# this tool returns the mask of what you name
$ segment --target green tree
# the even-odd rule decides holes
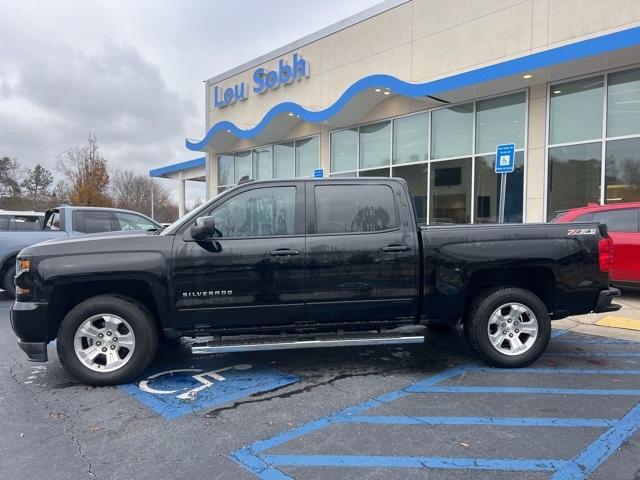
[[[30,198],[30,200],[37,201],[44,196],[49,196],[49,188],[53,182],[53,176],[51,172],[39,164],[38,164],[32,169],[27,169],[26,176],[22,183],[22,186],[26,191]]]

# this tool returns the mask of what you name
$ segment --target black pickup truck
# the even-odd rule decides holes
[[[462,320],[464,334],[472,350],[488,363],[499,367],[520,367],[531,363],[543,353],[550,339],[551,321],[568,315],[618,310],[619,306],[610,302],[620,291],[609,287],[608,273],[613,248],[605,226],[594,222],[577,224],[467,225],[422,226],[417,223],[412,198],[405,180],[393,178],[356,178],[247,182],[227,191],[157,234],[117,236],[89,235],[27,247],[18,254],[15,280],[17,295],[10,318],[20,346],[32,361],[47,361],[47,343],[57,338],[58,357],[71,374],[85,383],[102,385],[126,382],[139,375],[155,356],[158,342],[190,336],[207,342],[193,347],[194,353],[302,347],[425,341],[423,336],[395,333],[408,325],[444,326]]]

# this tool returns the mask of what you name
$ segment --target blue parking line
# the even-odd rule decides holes
[[[589,395],[640,396],[640,390],[633,390],[585,389],[572,389],[554,388],[532,387],[491,387],[469,386],[446,386],[444,387],[434,386],[428,387],[411,387],[408,391],[414,393],[484,393],[517,394],[540,394],[563,395]]]
[[[570,462],[561,467],[551,478],[551,480],[578,480],[586,477],[592,473],[608,458],[630,437],[637,431],[640,430],[640,404],[628,412],[625,416],[616,422],[613,426],[587,447]]]
[[[579,357],[640,357],[640,352],[547,352],[543,355],[546,357],[551,356]]]
[[[460,425],[464,426],[473,425],[491,426],[495,425],[502,426],[531,426],[554,427],[609,427],[615,424],[619,420],[615,419],[564,418],[533,418],[499,417],[448,417],[400,416],[373,416],[364,415],[360,416],[343,417],[339,422],[344,423],[384,424],[403,425]]]
[[[552,332],[550,336],[550,338],[556,338],[567,334],[570,332],[567,330],[552,330]]]
[[[598,339],[584,339],[560,338],[556,340],[553,343],[584,344],[619,344],[634,345],[638,345],[639,343],[631,340],[615,339],[604,338]]]
[[[460,469],[501,470],[520,471],[552,471],[564,467],[567,462],[562,460],[534,459],[523,460],[519,459],[489,459],[434,457],[404,456],[378,456],[356,455],[285,455],[275,454],[261,456],[269,464],[282,466],[341,467],[380,468],[419,468]]]
[[[510,394],[516,393],[562,395],[593,395],[614,396],[627,395],[640,396],[640,390],[578,389],[510,387],[437,386],[442,382],[468,372],[505,371],[475,364],[469,364],[434,375],[400,390],[392,391],[325,417],[245,447],[233,453],[232,458],[260,478],[268,480],[292,479],[278,468],[289,466],[322,467],[344,467],[474,469],[517,471],[555,471],[554,480],[573,480],[582,479],[601,465],[620,445],[640,428],[640,404],[630,411],[621,419],[466,417],[379,416],[363,414],[364,412],[413,393],[489,393]],[[415,425],[489,425],[527,427],[537,426],[606,428],[605,432],[573,459],[510,459],[345,455],[267,454],[267,450],[326,427],[341,423],[352,423]],[[634,369],[530,368],[509,370],[509,373],[557,373],[599,375],[639,375],[640,370]]]
[[[481,367],[475,368],[471,367],[469,371],[490,373],[494,372],[499,373],[530,373],[553,374],[575,374],[596,375],[600,374],[607,375],[640,375],[640,369],[593,369],[571,368],[560,368],[538,367],[511,369],[503,369],[492,367]]]

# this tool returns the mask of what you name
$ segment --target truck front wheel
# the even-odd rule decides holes
[[[143,305],[128,297],[112,295],[101,295],[86,300],[74,307],[64,318],[58,331],[57,349],[59,358],[62,364],[72,376],[82,382],[93,385],[112,385],[130,382],[148,366],[155,356],[158,342],[158,333],[150,313]]]
[[[502,287],[482,292],[472,303],[464,320],[464,335],[470,348],[488,364],[499,367],[514,368],[527,366],[539,358],[545,351],[549,342],[551,330],[550,316],[545,305],[539,297],[530,291],[521,288]]]

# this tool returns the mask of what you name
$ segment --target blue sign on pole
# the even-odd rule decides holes
[[[496,155],[495,169],[495,173],[500,174],[507,173],[511,173],[514,171],[515,163],[515,144],[503,144],[497,146]]]
[[[318,178],[322,178],[324,176],[323,173],[323,169],[315,169],[314,172],[314,177]]]

